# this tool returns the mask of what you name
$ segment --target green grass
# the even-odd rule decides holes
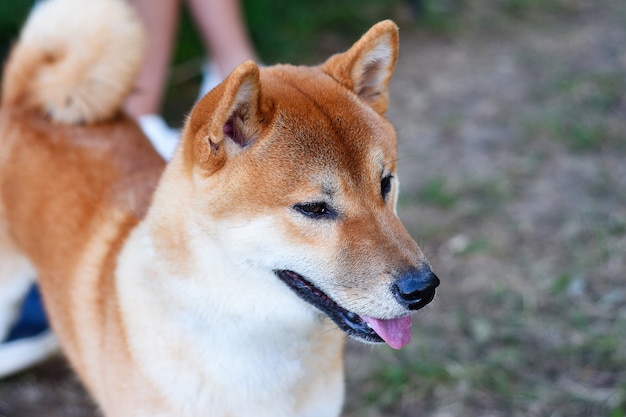
[[[571,69],[557,69],[554,74],[538,85],[535,97],[535,108],[531,110],[525,123],[529,128],[528,133],[532,136],[545,136],[562,144],[572,151],[579,152],[597,151],[605,147],[622,148],[626,147],[626,125],[621,122],[626,105],[626,79],[621,71],[573,73]]]
[[[445,179],[441,177],[436,177],[427,182],[418,193],[418,200],[423,204],[428,204],[443,208],[451,208],[457,203],[457,197],[448,187]]]
[[[571,7],[566,0],[503,0],[499,2],[500,6],[505,13],[515,16],[532,16],[533,14],[550,12],[549,13],[563,12],[567,10]]]

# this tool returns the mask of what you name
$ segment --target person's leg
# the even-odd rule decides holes
[[[238,0],[187,0],[193,17],[199,29],[206,50],[210,52],[212,61],[212,81],[205,80],[204,85],[201,89],[201,96],[213,87],[234,69],[238,65],[248,59],[257,60],[257,56],[249,37]]]
[[[160,0],[156,2],[152,0],[130,0],[131,4],[135,7],[147,33],[147,47],[145,59],[137,79],[135,89],[125,104],[125,109],[130,116],[137,118],[144,115],[159,113],[161,105],[173,48],[179,16],[179,0]]]
[[[145,134],[151,141],[156,149],[165,159],[169,159],[173,153],[178,140],[178,131],[169,127],[158,113],[160,113],[179,17],[179,0],[130,0],[131,4],[135,7],[147,33],[147,47],[145,59],[138,75],[134,90],[125,103],[125,110],[131,117],[135,118]]]

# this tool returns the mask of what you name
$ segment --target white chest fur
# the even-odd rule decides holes
[[[234,263],[217,248],[202,248],[203,258],[188,259],[184,274],[173,274],[154,249],[146,225],[142,224],[132,234],[121,255],[117,275],[118,293],[128,340],[135,364],[172,408],[162,415],[191,416],[206,416],[331,417],[339,414],[343,396],[342,348],[344,335],[328,319],[300,300],[268,270],[261,270],[245,263]]]

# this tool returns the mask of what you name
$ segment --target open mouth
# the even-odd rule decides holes
[[[293,291],[302,299],[316,307],[334,321],[337,326],[347,334],[361,341],[373,343],[386,343],[395,349],[399,349],[408,343],[410,339],[411,316],[407,316],[389,320],[377,319],[359,315],[342,307],[316,286],[302,276],[292,271],[286,270],[275,270],[276,275]]]

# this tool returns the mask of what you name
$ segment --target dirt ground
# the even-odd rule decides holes
[[[407,29],[401,32],[401,56],[391,90],[390,119],[395,123],[400,141],[401,218],[424,248],[443,283],[435,303],[416,315],[412,344],[400,351],[348,342],[346,370],[348,383],[345,417],[553,416],[557,417],[626,416],[626,106],[626,3],[622,0],[577,1],[559,11],[497,25],[484,10],[465,22],[466,27],[438,37]],[[98,415],[62,359],[55,359],[35,369],[0,382],[0,417],[94,416]]]

